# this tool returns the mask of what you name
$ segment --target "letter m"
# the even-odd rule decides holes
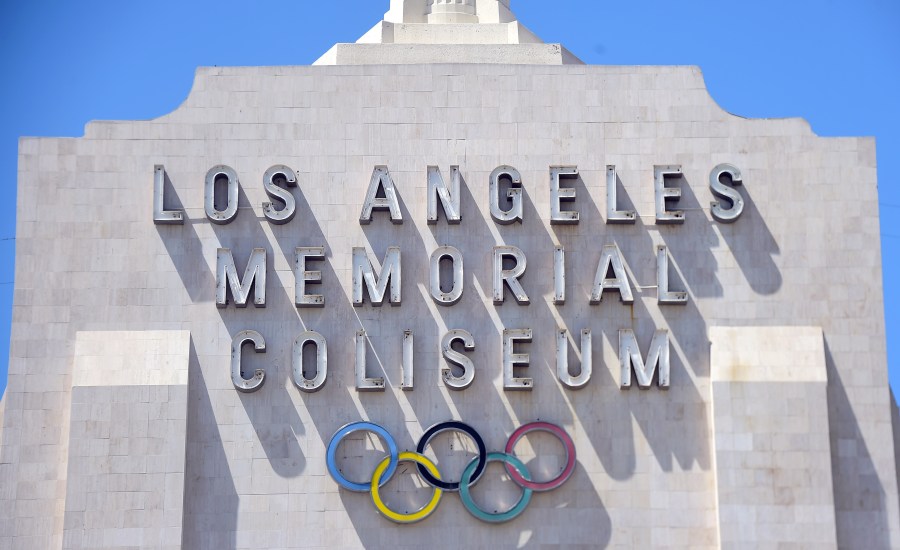
[[[619,357],[621,369],[621,388],[630,388],[632,367],[637,378],[638,386],[642,389],[649,389],[657,367],[659,365],[658,387],[666,389],[669,387],[669,379],[670,371],[668,331],[663,329],[656,331],[651,342],[646,361],[643,359],[633,331],[629,329],[621,329],[619,333]]]
[[[354,247],[352,251],[353,259],[352,291],[353,295],[353,305],[360,308],[364,303],[364,287],[373,306],[379,306],[383,304],[388,285],[390,285],[390,293],[389,302],[393,305],[401,305],[401,255],[399,247],[389,247],[385,255],[380,272],[376,275],[365,249],[360,247]]]
[[[230,291],[236,307],[242,308],[246,306],[252,287],[254,291],[254,306],[259,307],[266,307],[266,250],[262,248],[254,248],[251,254],[244,273],[243,279],[239,278],[231,250],[227,248],[218,248],[217,253],[216,286],[216,304],[218,308],[226,308],[228,303],[228,289]]]

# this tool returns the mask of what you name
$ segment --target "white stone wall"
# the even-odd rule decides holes
[[[900,528],[883,328],[878,232],[875,151],[872,139],[816,137],[802,120],[747,120],[726,114],[709,98],[697,68],[498,65],[430,65],[200,69],[190,96],[176,112],[149,122],[91,122],[80,139],[22,139],[20,146],[16,282],[12,348],[0,454],[0,548],[60,548],[65,528],[75,334],[80,331],[190,331],[183,546],[187,548],[399,547],[524,545],[716,547],[719,536],[708,329],[718,326],[813,326],[822,327],[836,540],[841,547],[886,548],[900,544]],[[382,424],[408,449],[430,425],[451,418],[463,419],[484,434],[489,450],[500,450],[514,428],[537,418],[563,425],[575,439],[579,462],[573,477],[560,489],[536,496],[521,518],[500,526],[480,524],[448,493],[433,517],[413,527],[398,528],[377,515],[368,495],[340,491],[325,471],[325,447],[334,431],[347,422],[366,418]],[[350,301],[351,250],[361,245],[379,260],[388,246],[400,246],[403,259],[403,305],[353,308]],[[215,308],[216,250],[231,247],[241,272],[252,248],[266,247],[270,259],[267,308]],[[671,389],[619,390],[618,330],[632,328],[645,352],[655,329],[669,329],[672,357]],[[555,328],[594,331],[594,374],[587,388],[565,390],[555,378]],[[318,394],[302,394],[291,383],[290,345],[304,327],[320,331],[329,341],[329,381]],[[475,335],[476,382],[464,392],[449,392],[440,379],[439,337],[449,328],[465,328]],[[449,165],[458,164],[464,177],[461,225],[425,224],[426,167],[433,163],[449,178]],[[442,243],[460,247],[465,257],[465,294],[456,307],[437,307],[427,294],[429,254]],[[532,305],[492,304],[490,247],[501,244],[520,246],[529,260],[523,283]],[[203,213],[203,179],[218,163],[234,167],[242,181],[241,211],[232,225],[213,226]],[[487,175],[504,163],[523,173],[525,223],[499,227],[488,216]],[[271,226],[262,216],[262,173],[276,163],[298,171],[298,216],[286,226]],[[310,311],[293,307],[293,247],[323,245],[328,249],[323,271],[325,308]],[[734,225],[720,225],[710,218],[709,171],[725,161],[742,169],[747,210]],[[635,292],[634,305],[622,305],[610,294],[597,306],[587,300],[603,244],[619,245]],[[504,392],[500,361],[502,328],[534,328],[534,342],[521,347],[531,355],[532,392]],[[388,165],[401,198],[404,224],[394,225],[380,212],[369,226],[358,225],[359,212],[374,165]],[[245,328],[259,331],[267,340],[266,354],[245,353],[246,368],[266,368],[268,380],[256,394],[239,394],[228,375],[231,338]],[[654,224],[653,165],[681,164],[684,226]],[[549,225],[549,165],[577,165],[582,178],[575,184],[580,225]],[[183,227],[152,224],[153,166],[166,167],[170,199],[187,211]],[[369,375],[386,377],[387,392],[361,394],[354,391],[354,333],[360,327],[370,335]],[[669,247],[673,287],[689,291],[688,306],[659,306],[656,300],[656,245]],[[635,226],[605,225],[607,164],[618,166],[620,206],[633,205],[640,217]],[[402,330],[415,330],[415,390],[399,388]],[[567,303],[552,304],[553,246],[567,247]],[[414,479],[402,478],[385,489],[398,501],[413,497]],[[480,497],[498,506],[514,490],[502,485]],[[359,460],[373,460],[365,443],[357,445]]]
[[[830,450],[826,368],[822,332],[818,327],[712,327],[710,331],[713,423],[720,537],[721,546],[731,548],[774,548],[781,544],[810,545],[833,548],[836,544],[835,511]]]
[[[188,372],[190,336],[188,331],[100,331],[76,333],[67,471],[63,549],[111,549],[146,548],[171,549],[181,548],[185,478],[185,450],[187,431]]]

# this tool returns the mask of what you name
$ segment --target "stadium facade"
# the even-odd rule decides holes
[[[900,546],[895,408],[888,388],[874,140],[866,138],[820,138],[801,119],[749,120],[726,113],[710,98],[698,68],[586,66],[559,44],[544,44],[516,20],[506,0],[392,0],[386,17],[354,44],[337,44],[311,67],[200,68],[188,98],[176,111],[152,121],[90,122],[82,138],[24,138],[20,141],[15,294],[8,388],[3,400],[0,464],[0,548],[232,548],[745,547],[887,548]]]

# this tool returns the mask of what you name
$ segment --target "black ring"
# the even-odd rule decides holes
[[[473,439],[478,448],[478,463],[471,477],[471,484],[475,483],[483,473],[487,464],[487,453],[485,444],[482,438],[474,428],[460,421],[446,421],[434,425],[427,430],[420,439],[417,446],[417,453],[422,454],[429,443],[435,436],[446,431],[454,431],[463,432]],[[419,475],[431,486],[447,491],[459,491],[460,482],[448,482],[435,478],[422,464],[417,464]]]

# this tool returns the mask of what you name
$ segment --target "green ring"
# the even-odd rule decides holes
[[[479,462],[479,457],[475,457],[466,467],[461,475],[459,492],[463,505],[473,516],[482,521],[490,523],[500,523],[512,520],[523,512],[529,503],[533,492],[531,488],[524,488],[522,496],[516,504],[508,511],[497,513],[489,513],[479,508],[472,498],[470,492],[470,486],[471,478]],[[497,452],[492,452],[487,455],[485,464],[492,462],[504,462],[513,466],[527,482],[532,480],[525,464],[513,455]]]

